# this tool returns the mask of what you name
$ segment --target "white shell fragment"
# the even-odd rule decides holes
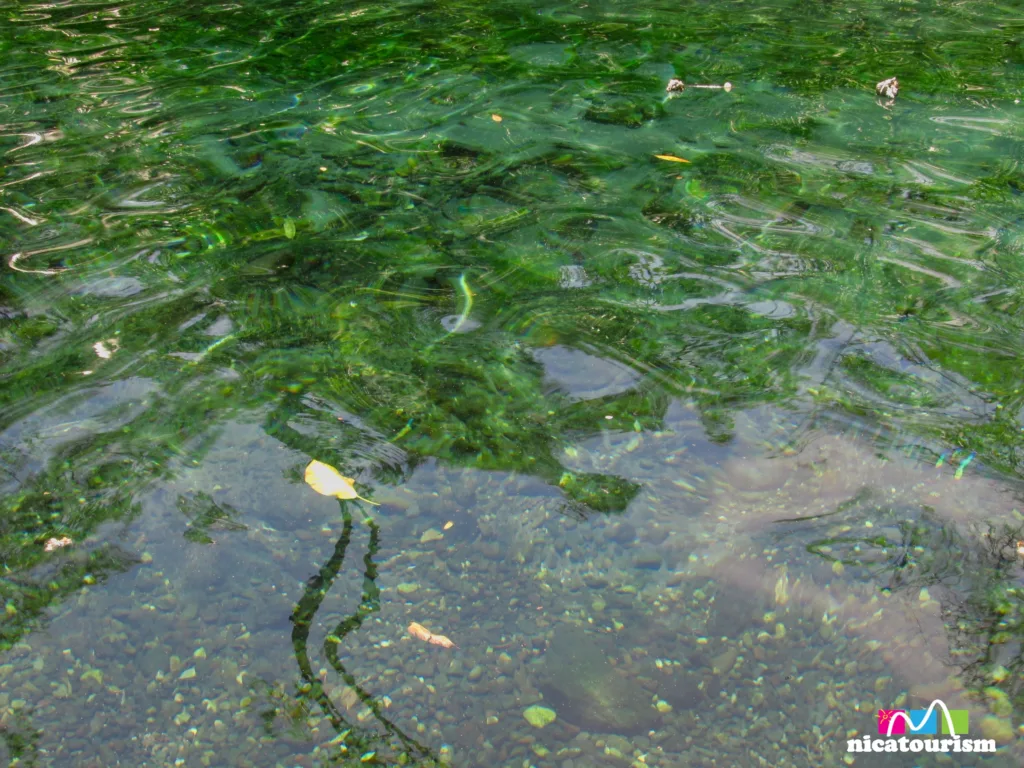
[[[75,542],[69,537],[64,536],[60,537],[51,537],[45,542],[44,549],[45,552],[52,552],[65,547],[69,546]]]
[[[889,99],[891,103],[899,93],[899,83],[897,77],[892,77],[876,84],[876,93],[880,96]]]
[[[690,85],[689,88],[700,89],[718,89],[730,92],[733,86],[731,82],[726,82],[722,85],[714,84],[706,84]],[[670,93],[683,91],[688,86],[681,80],[674,78],[669,80],[665,90]]]

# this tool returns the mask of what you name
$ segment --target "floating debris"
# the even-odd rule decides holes
[[[45,552],[51,552],[71,545],[75,542],[69,537],[63,536],[61,537],[52,537],[45,542],[44,549]]]
[[[110,359],[119,346],[117,339],[109,339],[105,341],[99,341],[93,344],[93,349],[97,356],[103,359]]]
[[[412,636],[425,642],[447,648],[459,647],[455,643],[445,636],[432,633],[424,626],[416,622],[412,622],[407,628],[407,632]]]
[[[682,92],[685,88],[698,89],[708,89],[723,90],[727,92],[731,91],[733,86],[731,82],[726,82],[720,85],[716,84],[692,84],[688,86],[681,80],[674,78],[669,80],[665,90],[670,93],[675,92]]]
[[[337,498],[341,500],[358,499],[375,506],[378,504],[362,497],[354,490],[354,479],[342,476],[335,468],[314,459],[306,468],[304,478],[306,483],[318,493]]]
[[[899,83],[897,77],[892,77],[876,84],[875,88],[878,96],[888,99],[888,104],[892,104],[897,96],[899,91]]]

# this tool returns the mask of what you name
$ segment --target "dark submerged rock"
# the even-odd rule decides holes
[[[538,687],[545,696],[545,704],[555,709],[559,717],[574,725],[592,731],[625,735],[643,733],[655,727],[660,721],[660,715],[653,706],[652,695],[636,680],[615,669],[608,660],[608,655],[584,629],[562,624],[555,631],[546,652]]]
[[[637,534],[636,528],[631,523],[623,521],[613,526],[609,529],[608,538],[613,541],[623,544],[629,544],[635,541]]]
[[[653,551],[641,551],[633,555],[632,562],[635,568],[650,570],[657,570],[661,568],[663,561],[661,555]]]

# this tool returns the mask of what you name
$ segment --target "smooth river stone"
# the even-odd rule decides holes
[[[544,661],[537,684],[545,698],[545,705],[553,708],[561,719],[590,731],[627,735],[645,732],[657,726],[661,718],[653,703],[651,694],[635,680],[619,672],[608,661],[607,654],[587,632],[577,627],[562,625],[555,629],[551,642],[543,657]]]

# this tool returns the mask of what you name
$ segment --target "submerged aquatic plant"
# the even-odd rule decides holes
[[[813,540],[805,549],[815,556],[851,569],[848,578],[866,578],[888,592],[916,595],[923,589],[940,602],[942,619],[949,637],[949,665],[958,670],[967,688],[981,701],[992,700],[998,690],[1012,709],[996,713],[1003,716],[1024,710],[1024,558],[1019,551],[1024,535],[1024,525],[990,525],[964,530],[934,517],[928,510],[891,510],[877,504],[870,492],[864,492],[819,518],[779,522],[791,534],[797,525],[806,535],[808,527],[862,530],[865,518],[874,521],[870,535],[834,534]]]

